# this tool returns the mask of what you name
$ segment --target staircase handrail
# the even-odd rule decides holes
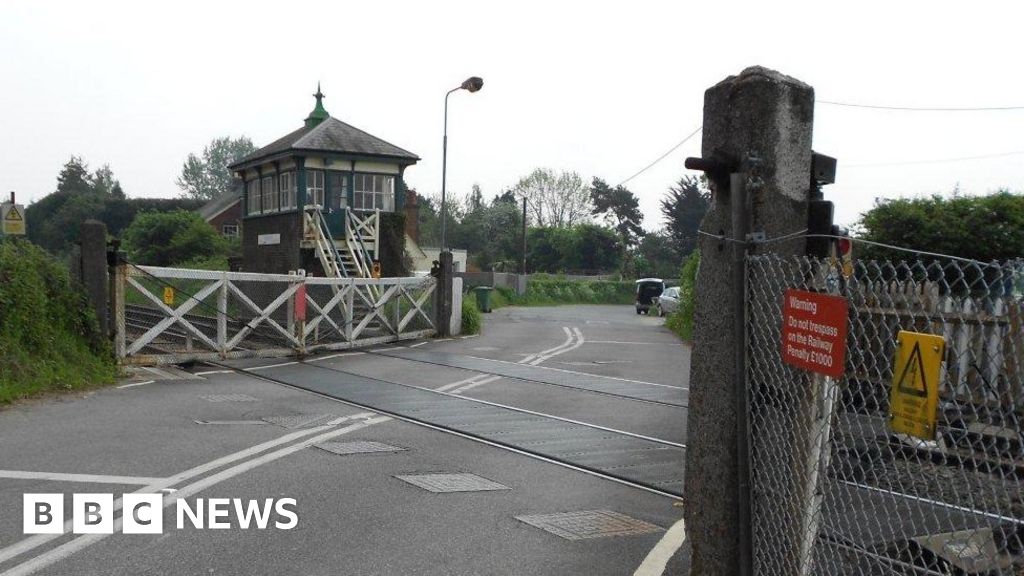
[[[355,262],[363,277],[372,277],[371,273],[373,261],[368,251],[361,235],[360,235],[354,221],[355,217],[352,210],[346,210],[346,226],[349,239],[355,241],[358,247],[358,253],[354,255]]]

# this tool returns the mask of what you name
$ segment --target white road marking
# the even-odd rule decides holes
[[[542,353],[536,358],[528,363],[529,364],[535,366],[542,362],[561,354],[577,349],[586,342],[580,329],[576,327],[573,327],[573,332],[575,335],[576,339],[575,343],[571,343],[572,338],[572,334],[570,334],[570,342],[568,346],[549,353]]]
[[[453,340],[453,338],[443,338],[439,339],[435,339],[434,342],[444,342]]]
[[[424,342],[420,342],[415,344],[410,345],[409,348],[413,348],[421,346],[426,344],[430,342],[424,341]]]
[[[563,326],[562,328],[566,335],[566,341],[557,346],[540,352],[535,354],[533,358],[538,358],[550,353],[555,352],[564,347],[572,345],[573,341],[573,332],[567,327]],[[520,362],[527,363],[526,358]]]
[[[360,355],[364,355],[366,352],[343,352],[345,353],[340,353],[328,355],[307,359],[306,362],[310,362],[326,360],[341,357],[353,356]]]
[[[373,353],[386,352],[394,349],[407,348],[404,346],[395,345],[391,346],[381,348],[371,349],[368,352]]]
[[[566,335],[566,341],[561,344],[538,353],[529,355],[520,360],[520,364],[536,365],[557,355],[579,348],[585,341],[581,331],[575,327],[571,328],[563,326],[562,328]],[[472,377],[438,387],[434,391],[456,394],[460,394],[473,388],[499,380],[504,376],[491,374],[478,374]]]
[[[461,394],[461,393],[481,385],[486,384],[498,380],[503,377],[499,375],[493,375],[482,379],[465,385],[461,387],[451,391],[452,394]]]
[[[292,361],[283,363],[246,368],[246,370],[258,370],[275,368],[293,365],[300,363],[297,361]]]
[[[444,385],[439,387],[434,390],[438,391],[446,391],[477,380],[489,376],[486,374],[477,374],[473,376],[456,382],[455,382]]]
[[[668,562],[685,541],[685,529],[684,520],[681,519],[675,523],[649,553],[634,573],[634,576],[661,576],[664,572]]]
[[[124,476],[64,473],[7,470],[0,470],[0,478],[19,479],[34,479],[56,481],[104,484],[147,485],[164,480],[163,478],[149,477]]]
[[[313,445],[341,435],[391,420],[389,416],[379,416],[339,429],[324,433],[247,461],[211,475],[179,489],[174,494],[174,498],[165,498],[163,504],[165,508],[180,499],[187,498],[205,489],[243,473]],[[79,536],[68,542],[19,564],[4,572],[0,576],[26,576],[63,559],[111,535],[109,534],[89,534]],[[114,522],[115,533],[121,529],[123,518],[117,518]],[[115,510],[121,507],[115,502]]]
[[[211,461],[139,489],[135,493],[153,493],[220,467],[251,456],[302,437],[327,430],[330,425],[324,425],[308,429],[297,431],[232,454]],[[8,560],[62,536],[61,534],[44,534],[32,536],[0,549],[0,565]],[[352,419],[368,418],[376,414],[368,412],[364,412],[338,419],[336,422]],[[64,532],[70,532],[72,528],[72,519],[65,521]],[[120,510],[122,505],[122,498],[114,501],[114,512]]]
[[[472,334],[474,335],[470,335],[460,336],[461,339],[465,339],[474,338],[480,335],[478,334]]]
[[[590,340],[589,343],[602,344],[609,344],[632,345],[663,345],[678,346],[682,344],[681,342],[677,343],[663,342],[651,342],[629,341],[600,340]]]
[[[233,370],[212,370],[210,371],[197,372],[193,373],[198,376],[202,376],[218,374],[230,374],[236,372]]]
[[[688,388],[684,387],[623,378],[571,370],[546,366],[533,366],[539,369],[543,370],[568,373],[591,377],[614,380],[647,385],[677,389],[684,390],[688,390]],[[468,355],[465,357],[474,359],[511,364],[517,364],[517,363],[506,361]]]
[[[124,389],[139,386],[155,383],[155,380],[147,381],[122,385],[115,387],[118,389]]]

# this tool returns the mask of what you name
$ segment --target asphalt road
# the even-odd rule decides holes
[[[239,574],[661,574],[686,574],[689,551],[677,536],[681,510],[668,492],[681,492],[679,457],[685,444],[688,350],[654,318],[636,315],[631,307],[574,306],[553,308],[506,308],[486,316],[483,335],[311,358],[295,365],[282,360],[236,362],[246,373],[201,364],[182,371],[145,372],[118,388],[23,403],[0,411],[0,531],[0,574]],[[71,522],[72,493],[123,493],[166,491],[163,535],[23,535],[22,500],[24,493],[63,493],[66,519]],[[178,497],[194,508],[202,498],[294,499],[298,523],[294,529],[266,528],[242,529],[232,510],[228,529],[175,527]],[[472,474],[485,480],[489,489],[436,494],[412,482],[438,479],[437,474]],[[380,443],[400,450],[342,455],[331,451],[381,448]],[[447,478],[449,488],[468,477]],[[649,482],[645,489],[629,479]]]

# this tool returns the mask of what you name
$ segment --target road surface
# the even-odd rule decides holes
[[[631,307],[569,306],[545,308],[506,308],[485,316],[484,333],[478,337],[422,341],[304,359],[253,360],[141,372],[118,388],[22,403],[0,413],[0,574],[238,574],[684,574],[689,556],[681,531],[682,458],[685,453],[688,351],[656,318],[636,315]],[[115,499],[132,492],[164,492],[163,534],[24,535],[22,523],[23,493],[63,493],[69,529],[73,493],[111,493]],[[178,497],[191,506],[214,499],[294,499],[295,528],[268,527],[243,529],[232,509],[226,530],[175,525]]]

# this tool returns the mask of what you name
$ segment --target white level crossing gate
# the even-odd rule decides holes
[[[275,357],[309,353],[319,350],[336,350],[423,337],[434,334],[434,294],[436,283],[433,277],[371,278],[329,278],[164,268],[123,264],[116,268],[112,305],[116,329],[115,352],[123,364],[159,364],[247,357]]]

